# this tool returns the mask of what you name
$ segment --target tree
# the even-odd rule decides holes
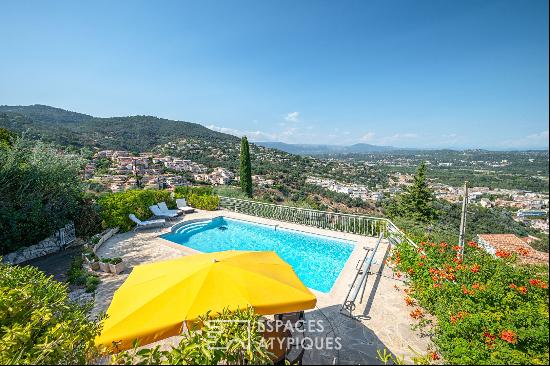
[[[248,141],[246,137],[247,136],[243,136],[241,141],[240,160],[240,183],[242,191],[246,193],[248,197],[252,197],[252,186],[251,165],[249,147]]]
[[[410,217],[422,222],[429,222],[437,217],[437,211],[434,206],[434,200],[435,200],[433,192],[428,186],[426,178],[426,167],[424,161],[419,165],[415,175],[413,184],[406,188],[404,193],[399,196],[388,208],[388,212],[390,216],[401,217],[405,216]]]
[[[0,149],[4,148],[8,148],[12,146],[14,141],[16,138],[16,134],[13,132],[7,129],[3,128],[0,127]]]
[[[15,140],[10,149],[0,149],[0,253],[8,253],[21,247],[35,244],[80,215],[81,201],[83,193],[83,185],[79,177],[81,161],[77,156],[65,154],[45,144],[20,138]]]

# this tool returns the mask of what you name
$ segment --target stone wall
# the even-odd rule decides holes
[[[49,254],[57,252],[66,247],[75,240],[75,229],[73,223],[69,223],[65,227],[58,230],[51,236],[41,241],[37,244],[28,247],[22,248],[14,252],[4,255],[2,261],[6,263],[17,264]]]
[[[117,228],[113,228],[105,230],[101,235],[101,236],[98,242],[94,245],[93,250],[94,254],[100,248],[102,244],[110,238],[119,231],[119,227],[115,227]]]

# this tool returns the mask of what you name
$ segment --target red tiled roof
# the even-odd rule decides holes
[[[549,254],[535,250],[530,246],[525,241],[514,234],[479,234],[478,238],[495,249],[518,254],[518,259],[520,263],[533,264],[549,263]]]

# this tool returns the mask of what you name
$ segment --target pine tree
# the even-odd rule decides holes
[[[240,183],[242,191],[246,193],[248,197],[252,197],[252,186],[251,165],[249,147],[248,141],[246,137],[247,136],[243,136],[241,141],[240,160]]]
[[[404,193],[400,196],[398,204],[398,211],[400,211],[400,216],[411,216],[420,221],[426,222],[436,218],[437,212],[433,205],[434,199],[435,199],[432,191],[428,186],[426,178],[426,166],[423,161],[419,166],[415,175],[413,184],[406,189]]]

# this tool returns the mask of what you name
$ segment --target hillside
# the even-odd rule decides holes
[[[266,147],[277,149],[288,153],[300,155],[321,155],[344,154],[358,154],[365,153],[386,152],[398,150],[397,148],[389,146],[382,146],[360,143],[346,146],[344,145],[309,144],[289,144],[281,142],[258,142],[255,144]]]
[[[48,106],[38,105],[30,106],[0,106],[0,126],[21,133],[25,132],[37,138],[64,145],[72,145],[77,147],[88,146],[111,149],[123,149],[133,151],[144,151],[152,149],[158,145],[186,138],[193,138],[237,142],[237,137],[211,130],[199,124],[189,122],[169,120],[150,116],[139,116],[99,118]]]

